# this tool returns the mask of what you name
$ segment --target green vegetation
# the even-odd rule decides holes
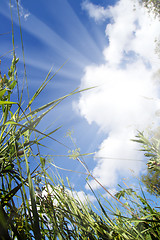
[[[147,173],[142,175],[142,181],[146,187],[148,192],[157,196],[159,196],[160,194],[160,154],[159,143],[159,139],[155,138],[154,136],[149,138],[145,137],[143,133],[141,132],[140,131],[137,137],[137,140],[134,140],[142,144],[143,148],[142,147],[142,151],[146,152],[143,154],[148,158],[147,167]]]
[[[148,8],[148,10],[154,12],[156,16],[159,16],[160,14],[160,1],[158,0],[139,0],[140,3],[143,3],[146,8]]]
[[[147,174],[142,176],[142,181],[145,185],[146,186],[149,193],[154,194],[157,196],[160,195],[160,176],[159,171],[155,171],[152,169],[148,169],[148,170]]]
[[[34,102],[41,92],[54,77],[50,71],[42,84],[25,106],[22,102],[24,87],[19,92],[18,75],[16,68],[18,61],[13,50],[13,59],[8,74],[0,75],[0,109],[1,113],[0,128],[0,240],[11,239],[73,239],[93,240],[98,239],[133,240],[137,239],[148,240],[155,240],[160,238],[160,217],[159,206],[154,208],[146,198],[141,186],[137,191],[129,187],[123,188],[114,196],[101,186],[113,199],[113,203],[102,196],[98,196],[91,190],[96,198],[98,207],[97,210],[87,199],[84,203],[76,197],[68,181],[68,186],[65,185],[59,175],[53,177],[47,170],[50,165],[43,156],[40,151],[40,147],[44,139],[48,138],[53,141],[58,141],[53,137],[58,128],[54,129],[49,133],[42,132],[38,130],[38,124],[43,121],[43,117],[53,109],[66,98],[81,91],[75,90],[67,95],[52,101],[36,109],[34,107]],[[137,141],[143,144],[144,150],[149,158],[148,165],[152,168],[159,174],[159,159],[160,153],[157,147],[140,133]],[[83,165],[86,171],[86,175],[99,183],[90,172],[87,167],[81,159],[79,149],[69,151],[68,158],[73,158]],[[153,184],[149,187],[152,193],[158,186],[153,180]],[[14,98],[16,91],[18,101]],[[156,181],[159,180],[159,175],[156,175]],[[149,180],[144,177],[144,182]],[[35,163],[33,168],[31,161]]]

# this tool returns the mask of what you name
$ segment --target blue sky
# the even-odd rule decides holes
[[[144,8],[139,6],[137,1],[129,1],[125,0],[115,1],[56,0],[36,1],[19,0],[19,6],[21,19],[23,39],[28,82],[31,96],[44,80],[49,70],[53,66],[53,74],[67,61],[63,67],[35,103],[35,107],[39,106],[68,93],[78,87],[82,89],[94,86],[99,87],[68,99],[48,115],[39,127],[42,129],[54,121],[52,129],[62,125],[62,129],[53,137],[71,147],[71,142],[64,136],[68,129],[74,130],[73,137],[82,153],[97,152],[91,157],[86,157],[85,160],[94,175],[101,183],[113,192],[118,184],[123,178],[131,179],[131,169],[137,175],[145,170],[145,164],[142,153],[137,150],[141,147],[129,140],[136,135],[136,130],[143,130],[157,132],[159,121],[155,114],[160,109],[159,98],[159,77],[158,72],[160,60],[155,52],[155,40],[159,38],[159,21],[147,13]],[[16,0],[11,0],[14,24],[16,55],[21,59],[18,65],[19,81],[23,80],[23,62],[16,6]],[[9,1],[1,0],[0,5],[0,11],[1,33],[10,32],[11,27]],[[56,157],[53,162],[61,167],[78,171],[84,171],[81,165],[75,161],[60,157]],[[88,191],[85,185],[85,178],[81,175],[64,171],[60,171],[63,177],[69,176],[71,183],[80,189]],[[0,36],[0,56],[12,49],[11,34]],[[45,142],[53,151],[47,150],[44,154],[67,154],[68,150],[49,140]],[[9,66],[9,62],[12,58],[11,54],[7,54],[2,60],[2,70]],[[99,188],[94,182],[90,181],[93,189]]]

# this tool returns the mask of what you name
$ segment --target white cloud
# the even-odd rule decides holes
[[[94,196],[90,194],[85,194],[85,192],[83,191],[73,191],[72,194],[74,198],[78,201],[80,200],[82,203],[86,203],[88,200],[92,202],[96,200]]]
[[[107,18],[109,17],[109,13],[110,13],[109,9],[106,8],[106,10],[104,7],[95,5],[88,1],[84,1],[82,4],[82,9],[87,11],[90,17],[94,18],[96,22],[97,21],[103,21]]]
[[[73,196],[77,201],[81,201],[82,203],[86,203],[87,201],[88,200],[92,202],[95,201],[95,197],[93,195],[89,194],[87,194],[83,191],[76,191],[72,190],[71,192],[71,190],[67,188],[63,189],[62,186],[59,185],[54,187],[49,185],[48,184],[48,189],[44,189],[43,191],[39,193],[37,189],[37,196],[40,196],[42,199],[47,197],[48,193],[53,197],[53,203],[56,207],[59,203],[58,204],[59,198],[59,192],[64,191],[64,193],[70,195],[68,196]]]
[[[103,53],[107,62],[102,65],[90,65],[85,68],[85,73],[81,81],[81,88],[85,88],[93,86],[99,86],[93,90],[82,93],[78,103],[81,116],[85,117],[89,124],[95,122],[101,130],[105,132],[107,137],[100,145],[99,150],[95,156],[95,160],[97,164],[93,171],[94,176],[105,186],[111,187],[118,183],[118,177],[127,176],[131,169],[138,173],[141,169],[143,163],[135,161],[115,160],[111,158],[132,159],[142,159],[143,153],[137,151],[140,146],[134,142],[129,140],[135,137],[137,130],[144,130],[147,128],[158,125],[158,119],[155,113],[160,108],[159,93],[160,87],[159,85],[160,75],[154,73],[158,71],[160,60],[155,53],[155,39],[159,37],[159,32],[160,22],[151,16],[149,17],[147,12],[144,8],[140,7],[136,1],[120,0],[115,6],[108,8],[106,12],[99,13],[98,17],[90,12],[90,6],[95,9],[102,9],[88,2],[85,9],[88,10],[90,16],[96,20],[102,18],[106,13],[106,18],[110,17],[110,24],[107,25],[105,33],[109,40],[109,44],[105,48]],[[91,180],[92,187],[96,189],[97,185]]]

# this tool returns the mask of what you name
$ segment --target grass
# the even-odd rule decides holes
[[[68,179],[68,185],[66,186],[61,178],[58,174],[53,176],[47,172],[48,167],[53,167],[51,163],[46,165],[46,158],[40,152],[41,141],[47,138],[62,145],[64,145],[54,138],[54,134],[59,128],[54,129],[49,133],[42,132],[38,130],[38,125],[49,112],[56,107],[67,98],[79,93],[80,91],[76,89],[70,93],[56,100],[52,100],[48,103],[34,110],[34,101],[49,83],[56,74],[52,75],[50,70],[41,86],[37,90],[33,96],[29,99],[29,86],[28,89],[28,102],[25,108],[22,103],[22,99],[24,91],[24,82],[21,93],[19,89],[18,76],[16,69],[18,62],[15,51],[13,27],[12,29],[13,51],[13,59],[8,73],[0,76],[0,109],[1,113],[0,126],[0,240],[11,239],[77,239],[90,240],[98,239],[137,240],[141,239],[150,240],[159,239],[160,235],[160,213],[155,207],[151,206],[146,198],[141,185],[140,188],[141,194],[137,194],[135,190],[128,187],[122,188],[116,195],[112,195],[107,189],[103,187],[91,173],[82,159],[78,148],[69,151],[68,157],[76,160],[84,167],[86,176],[95,180],[108,195],[113,199],[113,203],[102,196],[97,196],[91,188],[91,190],[97,200],[96,207],[87,199],[83,202],[75,196],[74,191],[71,187]],[[34,169],[31,170],[30,161],[35,161]],[[24,74],[26,75],[25,59],[23,54],[24,66]],[[23,42],[20,21],[19,17],[22,45],[23,50]],[[13,92],[18,94],[15,101]],[[26,85],[28,86],[26,77],[25,77]]]

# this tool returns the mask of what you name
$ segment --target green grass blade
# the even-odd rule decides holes
[[[42,84],[36,92],[30,101],[27,107],[28,109],[30,107],[33,102],[36,98],[42,91],[53,78],[54,76],[55,78],[55,76],[62,68],[66,63],[67,61],[55,72],[57,73],[53,74],[49,79],[50,74],[51,74],[52,68],[50,69],[49,73],[48,73],[46,78]]]
[[[41,238],[40,228],[39,221],[38,211],[37,210],[35,193],[32,180],[30,171],[28,162],[27,157],[25,153],[25,149],[24,148],[24,153],[26,166],[28,182],[29,186],[30,195],[31,199],[31,203],[33,216],[33,222],[34,222],[33,226],[33,230],[35,237],[36,240],[40,240]]]
[[[5,105],[18,104],[16,102],[4,101],[0,101],[0,105]]]

